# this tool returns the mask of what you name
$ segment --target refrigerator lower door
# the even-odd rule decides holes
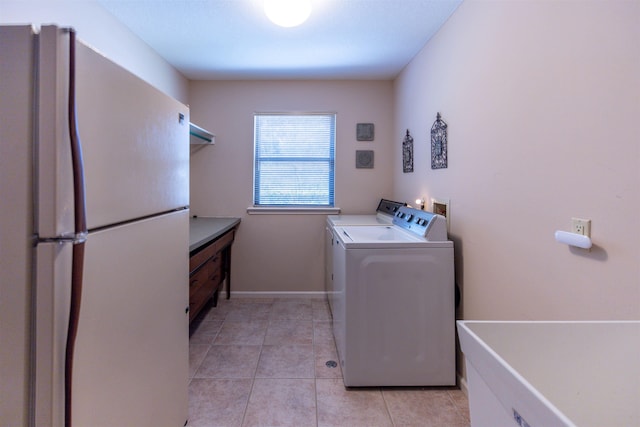
[[[69,311],[72,255],[73,243],[38,243],[36,251],[35,305],[32,315],[32,321],[35,326],[34,340],[35,348],[34,368],[35,426],[64,426],[64,386],[65,352]]]
[[[89,234],[86,244],[83,292],[74,362],[72,423],[77,426],[183,426],[188,416],[187,390],[188,382],[188,315],[185,311],[188,305],[188,210],[177,212]]]
[[[32,177],[32,164],[33,150],[30,143],[32,136],[32,123],[30,117],[33,106],[33,29],[19,26],[0,26],[0,384],[0,426],[28,426],[30,359],[31,350],[29,314],[31,305],[32,257]]]

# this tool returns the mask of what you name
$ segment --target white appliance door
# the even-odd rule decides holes
[[[0,425],[18,426],[27,425],[27,406],[29,367],[29,323],[32,243],[30,238],[32,233],[31,167],[32,163],[32,124],[31,119],[33,82],[33,33],[29,27],[0,27],[0,328]]]
[[[325,292],[329,301],[331,307],[331,295],[333,291],[333,233],[332,229],[328,224],[325,227]]]
[[[346,249],[346,309],[346,335],[344,339],[345,355],[344,382],[346,386],[404,386],[455,385],[455,336],[453,248],[363,249]]]
[[[188,210],[185,210],[89,234],[86,244],[84,284],[74,362],[73,393],[73,421],[75,426],[183,426],[188,416],[187,393],[188,371],[188,255]]]
[[[70,306],[72,250],[74,245],[70,243],[39,243],[37,247],[35,306],[34,320],[35,324],[35,336],[34,395],[35,399],[34,418],[36,426],[64,426],[64,395],[65,349]]]
[[[347,302],[346,261],[346,251],[344,246],[340,240],[334,236],[332,259],[333,271],[333,289],[330,295],[330,303],[332,314],[332,323],[335,341],[342,369],[345,370],[345,361],[347,357],[346,353],[347,349],[346,344],[346,325],[347,313],[346,306]]]
[[[189,112],[187,107],[153,87],[83,44],[77,43],[77,108],[79,132],[84,157],[88,228],[92,229],[189,205]]]
[[[37,179],[35,183],[35,190],[37,197],[36,213],[37,217],[36,231],[41,238],[53,238],[74,235],[73,169],[72,165],[68,119],[69,65],[69,36],[65,31],[53,26],[43,26],[39,35],[38,68],[37,131],[35,137],[37,149]]]

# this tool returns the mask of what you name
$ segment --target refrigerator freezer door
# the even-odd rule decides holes
[[[83,148],[87,199],[87,217],[89,229],[117,223],[189,205],[189,121],[188,108],[97,53],[82,43],[77,44],[77,92],[79,133]]]
[[[188,345],[188,314],[184,311],[188,305],[188,250],[188,210],[177,212],[89,234],[86,244],[84,285],[74,363],[73,394],[73,423],[78,426],[182,426],[187,419]]]
[[[53,238],[63,236],[72,236],[74,232],[74,214],[73,179],[68,120],[69,56],[69,38],[67,32],[55,26],[42,26],[39,38],[38,59],[37,102],[34,110],[37,129],[35,140],[37,148],[37,177],[34,190],[37,195],[36,213],[37,217],[36,231],[41,238]]]

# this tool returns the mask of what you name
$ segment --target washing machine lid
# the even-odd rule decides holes
[[[447,241],[437,241],[433,242],[415,234],[404,230],[400,227],[392,225],[387,226],[348,226],[336,227],[335,230],[337,236],[345,247],[349,249],[362,248],[374,249],[391,248],[419,248],[442,247],[451,247],[453,242]]]
[[[401,207],[405,206],[407,204],[384,199],[381,199],[376,210],[376,214],[351,214],[329,215],[327,217],[327,223],[331,226],[358,225],[388,225],[392,223],[395,215]]]
[[[327,215],[327,223],[332,226],[361,225],[375,226],[386,225],[391,225],[394,217],[384,214],[379,213],[375,215]]]

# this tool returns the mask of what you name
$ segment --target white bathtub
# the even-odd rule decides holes
[[[542,322],[458,321],[457,325],[462,350],[464,354],[472,427],[506,427],[511,426],[548,427],[561,426],[640,427],[640,321]]]

